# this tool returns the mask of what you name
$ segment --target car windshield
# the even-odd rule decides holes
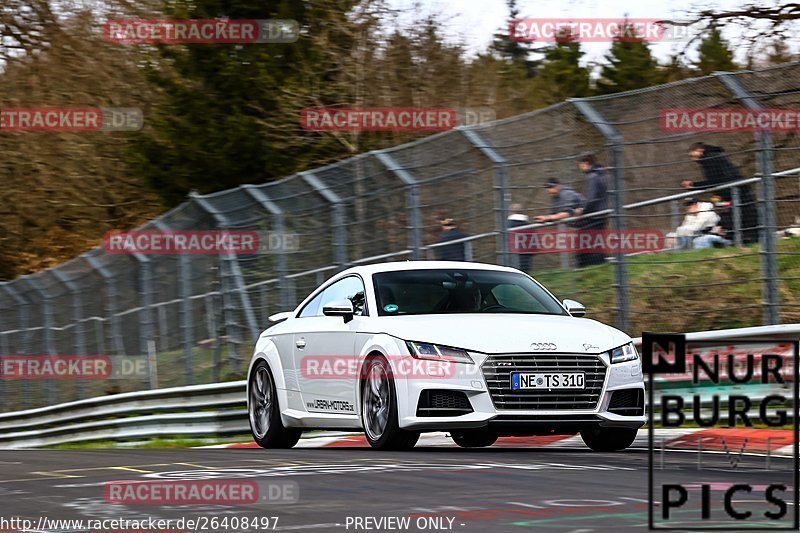
[[[561,305],[540,286],[530,278],[520,273],[486,270],[456,269],[421,269],[378,273],[373,275],[379,316],[469,313],[510,313],[564,315],[568,314]]]

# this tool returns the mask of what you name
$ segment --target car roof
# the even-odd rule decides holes
[[[520,272],[512,268],[489,264],[473,262],[451,261],[396,261],[356,266],[342,272],[336,277],[340,277],[347,274],[358,274],[370,276],[375,273],[399,271],[412,270],[455,269],[463,270],[467,269],[482,270],[504,271],[509,272]]]

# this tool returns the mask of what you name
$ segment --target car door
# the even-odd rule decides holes
[[[303,402],[309,412],[336,414],[357,414],[355,401],[357,376],[355,347],[356,337],[361,318],[366,311],[364,283],[360,277],[354,275],[338,280],[323,291],[320,298],[316,298],[300,312],[300,327],[294,337],[294,356]],[[344,299],[352,301],[355,315],[348,323],[340,316],[324,316],[323,309],[326,303]]]

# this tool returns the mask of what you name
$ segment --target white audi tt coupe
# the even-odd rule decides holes
[[[515,269],[477,263],[414,261],[359,266],[339,273],[320,286],[293,311],[270,316],[273,323],[258,339],[248,372],[248,414],[255,442],[266,448],[286,448],[295,445],[303,431],[316,429],[363,430],[371,446],[381,449],[412,448],[423,431],[448,431],[459,447],[491,446],[500,435],[578,434],[593,451],[619,451],[631,445],[638,429],[645,423],[643,378],[639,354],[626,333],[584,317],[584,306],[568,299],[561,303],[533,278]]]

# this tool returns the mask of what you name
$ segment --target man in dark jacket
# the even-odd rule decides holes
[[[551,177],[546,180],[545,187],[548,193],[551,197],[551,214],[545,215],[540,215],[535,218],[536,222],[542,223],[555,221],[568,218],[576,215],[576,211],[582,208],[585,202],[584,197],[570,187],[560,184],[559,180]]]
[[[737,167],[731,163],[722,148],[698,142],[691,145],[689,152],[690,157],[700,165],[705,179],[699,182],[684,180],[681,185],[687,189],[704,189],[743,179]],[[740,205],[742,237],[742,242],[746,244],[758,242],[758,233],[759,219],[755,197],[750,185],[738,187]],[[733,217],[732,208],[720,212],[720,226],[725,229],[728,234],[727,238],[733,240]],[[723,202],[731,202],[732,194],[731,189],[727,188],[716,192]]]
[[[447,261],[466,261],[466,242],[461,242],[435,248],[438,260]],[[445,218],[440,221],[442,227],[442,231],[436,243],[443,243],[467,237],[467,235],[460,231],[455,221],[451,218]]]
[[[575,214],[580,215],[586,215],[606,210],[608,206],[608,199],[607,194],[608,190],[607,179],[604,168],[596,160],[594,154],[588,153],[580,157],[578,165],[580,169],[585,175],[585,206]],[[589,218],[580,222],[579,226],[582,231],[589,231],[593,233],[606,229],[607,223],[607,217],[603,215]],[[578,267],[598,264],[602,264],[605,260],[605,255],[601,253],[592,253],[584,250],[577,255]]]

